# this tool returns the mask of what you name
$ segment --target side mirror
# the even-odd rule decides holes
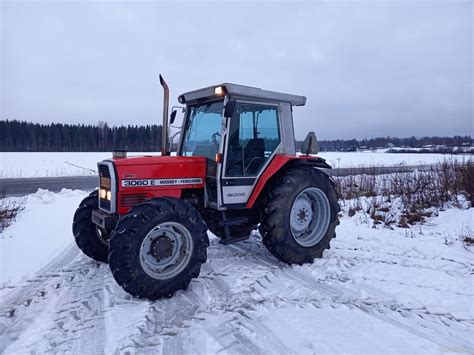
[[[317,154],[319,151],[319,144],[317,140],[316,136],[314,132],[309,132],[307,136],[302,144],[301,149],[301,153],[306,155],[313,154]]]
[[[170,124],[173,124],[175,120],[177,112],[177,110],[173,110],[170,116]]]
[[[227,117],[232,117],[234,114],[236,110],[236,106],[237,104],[236,100],[229,100],[226,105],[224,111],[224,116]]]

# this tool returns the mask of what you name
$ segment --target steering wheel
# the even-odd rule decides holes
[[[213,143],[218,150],[219,147],[219,142],[217,137],[220,137],[220,133],[218,132],[214,132],[216,133],[213,133],[211,138]]]

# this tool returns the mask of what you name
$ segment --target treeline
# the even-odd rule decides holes
[[[0,122],[0,151],[41,151],[48,152],[67,151],[88,152],[111,151],[116,148],[142,152],[159,151],[161,146],[161,125],[109,127],[106,122],[101,122],[97,125],[74,125],[57,123],[49,124],[41,124],[7,120]]]
[[[0,151],[70,151],[87,152],[110,151],[114,149],[126,149],[130,151],[143,152],[160,151],[161,143],[161,126],[156,125],[138,126],[132,125],[115,127],[109,127],[106,122],[101,122],[97,125],[76,125],[56,123],[50,124],[43,124],[5,120],[0,122]],[[351,151],[398,147],[419,149],[419,152],[424,152],[423,148],[434,146],[441,150],[450,151],[445,147],[472,147],[472,141],[471,136],[456,136],[452,137],[411,137],[407,138],[389,137],[383,137],[358,140],[354,139],[346,140],[320,140],[320,151]],[[303,142],[297,141],[297,149],[299,150]],[[431,153],[434,149],[428,149]]]
[[[469,147],[473,145],[471,136],[438,137],[416,137],[411,137],[406,138],[390,137],[382,137],[358,140],[354,139],[346,140],[342,140],[338,139],[334,140],[320,140],[319,142],[321,151],[345,151],[370,150],[374,150],[378,148],[391,148],[395,147],[412,148],[421,148],[431,146],[436,146],[440,149],[444,149],[440,147]],[[298,150],[303,142],[297,142],[297,148]]]

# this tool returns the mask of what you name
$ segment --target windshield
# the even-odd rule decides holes
[[[223,101],[215,101],[194,106],[190,106],[188,110],[188,118],[186,122],[182,152],[182,156],[204,156],[215,161],[215,156],[218,151],[221,138],[220,134],[223,109]]]

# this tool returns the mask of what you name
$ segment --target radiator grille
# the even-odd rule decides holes
[[[144,202],[147,198],[146,194],[132,194],[128,195],[122,195],[120,201],[120,207],[125,208],[130,208],[140,203]]]

